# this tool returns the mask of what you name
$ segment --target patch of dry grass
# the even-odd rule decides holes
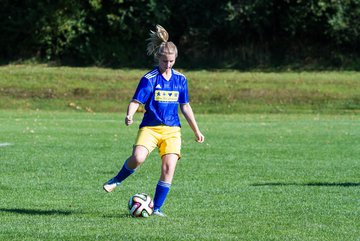
[[[360,87],[360,73],[356,72],[284,72],[276,73],[225,71],[191,71],[181,70],[188,78],[192,106],[199,113],[274,113],[278,112],[293,113],[302,112],[342,113],[347,112],[358,113],[360,109],[360,95],[358,91]],[[67,110],[74,109],[68,104],[73,103],[77,106],[83,106],[75,110],[80,111],[88,109],[98,112],[124,111],[134,92],[139,80],[147,70],[140,70],[88,68],[50,67],[39,65],[32,66],[26,65],[16,66],[12,65],[0,67],[0,108],[17,109]]]

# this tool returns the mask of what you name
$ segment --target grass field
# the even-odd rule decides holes
[[[147,162],[114,193],[106,194],[101,188],[102,184],[115,174],[129,154],[135,137],[141,114],[137,114],[135,125],[128,127],[123,126],[123,114],[0,110],[0,156],[1,168],[0,201],[0,240],[224,240],[360,240],[360,117],[356,115],[290,114],[267,114],[197,115],[198,121],[207,139],[202,145],[194,143],[192,133],[183,120],[183,157],[180,161],[170,194],[163,210],[168,214],[168,218],[151,217],[147,219],[136,219],[129,216],[127,210],[127,202],[130,196],[137,192],[145,192],[152,195],[159,176],[159,161],[157,153],[152,153]]]

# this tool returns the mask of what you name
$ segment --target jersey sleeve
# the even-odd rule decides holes
[[[137,100],[135,101],[142,103],[140,104],[145,104],[150,96],[153,90],[152,84],[151,83],[147,78],[143,77],[140,81],[133,97],[133,100]]]
[[[179,95],[179,103],[181,104],[185,104],[189,103],[189,99],[188,88],[187,81],[185,78],[182,85],[182,90]]]

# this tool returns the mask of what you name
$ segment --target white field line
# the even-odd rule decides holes
[[[0,147],[4,147],[14,145],[11,143],[4,142],[6,143],[0,143]]]

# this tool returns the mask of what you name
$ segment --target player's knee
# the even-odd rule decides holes
[[[130,165],[134,167],[138,167],[139,166],[145,161],[146,157],[146,156],[139,154],[134,153],[129,159],[128,163],[129,167]]]

